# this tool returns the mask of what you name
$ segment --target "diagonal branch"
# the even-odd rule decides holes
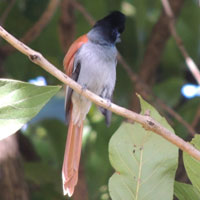
[[[192,123],[192,127],[195,129],[199,123],[200,119],[200,104],[197,109],[197,111],[195,115]]]
[[[50,21],[53,15],[54,14],[59,3],[59,0],[50,0],[50,1],[46,9],[42,15],[41,16],[39,20],[28,30],[20,40],[27,44],[31,42],[37,38],[40,34],[41,32]],[[13,46],[7,45],[2,47],[1,48],[1,53],[4,55],[8,55],[14,51],[16,50],[12,47]]]
[[[61,14],[59,22],[59,37],[61,46],[64,52],[68,49],[74,39],[75,31],[75,22],[74,24],[75,19],[74,12],[73,1],[71,0],[62,0],[62,1],[60,5]]]
[[[3,26],[10,12],[15,4],[16,0],[11,0],[8,4],[7,8],[6,8],[0,18],[0,25]],[[1,39],[0,41],[1,43]]]
[[[16,1],[17,0],[11,0],[8,4],[7,8],[5,10],[1,16],[0,21],[0,25],[2,25],[3,26],[5,21],[13,7]]]
[[[200,85],[200,72],[197,66],[193,60],[189,55],[183,44],[183,43],[180,37],[176,31],[175,27],[175,23],[174,16],[173,12],[169,3],[168,0],[162,0],[162,4],[166,14],[168,17],[169,18],[168,23],[170,32],[173,37],[174,38],[179,49],[185,59],[185,61],[190,71],[196,80],[199,85]]]
[[[158,103],[162,108],[162,109],[166,111],[184,126],[185,126],[185,127],[188,131],[190,134],[190,135],[194,137],[196,133],[196,132],[193,127],[194,126],[192,126],[187,122],[177,113],[167,105],[162,102],[161,100],[157,99],[156,98],[156,103]]]
[[[151,91],[152,84],[153,86],[155,79],[154,81],[155,74],[159,65],[162,54],[166,43],[170,36],[170,33],[168,25],[168,18],[164,11],[162,11],[159,18],[157,22],[153,27],[147,46],[145,51],[143,60],[139,67],[140,68],[139,75],[140,79],[144,82],[142,83],[147,84]],[[185,0],[169,0],[172,7],[172,9],[176,17],[178,16],[183,5],[184,1]],[[132,102],[132,106],[135,110],[139,105],[138,98],[133,94]],[[138,93],[142,93],[143,89],[137,81],[135,84],[135,89]],[[175,115],[172,117],[176,118],[178,120]]]
[[[26,45],[18,40],[4,29],[0,25],[0,36],[3,38],[22,53],[28,56],[31,61],[38,65],[58,79],[65,84],[72,88],[73,90],[87,98],[96,104],[113,112],[128,119],[136,122],[141,124],[145,129],[153,132],[161,136],[170,142],[189,154],[196,159],[200,161],[200,152],[192,145],[186,142],[181,138],[176,135],[172,132],[164,127],[148,115],[143,115],[136,113],[112,103],[106,102],[108,101],[104,99],[86,89],[84,91],[80,85],[70,78],[65,74],[59,70],[47,60],[42,56],[42,54],[30,48]]]
[[[79,13],[83,13],[82,14],[89,23],[89,24],[93,26],[95,23],[95,21],[93,17],[89,14],[85,8],[85,7],[75,0],[71,1],[73,2],[73,6],[78,10],[81,12]]]
[[[168,25],[168,18],[163,10],[157,22],[154,26],[145,52],[143,61],[140,66],[140,77],[145,83],[149,85],[153,83],[153,82],[152,78],[155,73],[160,62],[160,59],[164,49],[166,43],[170,36],[170,33]],[[183,5],[184,1],[185,0],[170,0],[171,5],[176,17],[179,13]]]

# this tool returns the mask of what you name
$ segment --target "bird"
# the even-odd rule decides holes
[[[117,52],[116,43],[121,42],[120,36],[125,28],[125,15],[119,11],[113,11],[103,18],[97,21],[90,31],[88,33],[81,36],[73,42],[64,58],[63,64],[65,73],[74,80],[81,85],[83,89],[87,89],[105,99],[111,102],[116,80]],[[83,124],[87,114],[89,112],[92,102],[85,97],[77,93],[67,86],[66,88],[65,107],[66,119],[68,126],[68,131],[63,163],[62,170],[63,191],[64,195],[72,196],[78,181],[78,174],[81,152],[82,140]],[[111,112],[104,108],[100,107],[98,108],[105,117],[107,126],[109,126],[111,119]]]

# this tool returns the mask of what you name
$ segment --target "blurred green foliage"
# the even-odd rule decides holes
[[[63,122],[53,119],[46,118],[41,121],[29,126],[25,133],[32,142],[36,151],[40,157],[39,162],[30,163],[24,161],[26,177],[29,182],[32,200],[47,199],[66,199],[62,196],[61,175],[61,170],[67,129]],[[122,42],[117,46],[120,52],[131,66],[134,72],[138,72],[145,52],[146,46],[149,40],[153,25],[157,22],[161,9],[161,5],[160,0],[98,0],[94,1],[86,0],[81,3],[95,19],[99,19],[110,11],[117,9],[123,11],[127,16],[126,30],[122,36]],[[112,124],[110,128],[106,128],[103,118],[94,106],[89,114],[84,133],[84,140],[82,158],[84,165],[90,200],[100,199],[104,200],[109,199],[107,188],[108,180],[113,171],[108,158],[108,143],[113,133],[121,124],[122,118],[113,114]],[[191,123],[192,122],[200,100],[197,98],[190,100],[183,99],[180,93],[180,89],[183,83],[195,81],[188,77],[189,73],[184,62],[184,60],[177,47],[174,40],[170,39],[167,43],[155,79],[158,80],[153,88],[156,95],[174,109],[186,120]],[[182,38],[186,48],[196,63],[199,64],[200,58],[200,11],[196,0],[191,1],[186,1],[178,18],[176,26],[178,32]],[[48,4],[47,0],[17,0],[7,18],[4,27],[17,38],[21,38],[23,35],[39,18]],[[59,7],[50,22],[37,38],[30,45],[30,47],[42,53],[46,58],[60,69],[62,69],[62,63],[65,52],[62,51],[60,43],[58,30],[60,15],[61,15]],[[37,76],[44,76],[47,80],[48,84],[56,85],[61,83],[42,69],[29,61],[27,57],[16,51],[7,58],[3,64],[3,68],[5,72],[4,77],[26,81]],[[125,107],[129,107],[132,97],[134,86],[122,66],[118,65],[117,70],[117,82],[113,101],[118,104]],[[79,11],[75,11],[76,27],[76,37],[88,31],[90,27],[88,23]],[[187,130],[178,122],[171,118],[175,132],[184,138],[188,136]],[[0,17],[9,4],[8,0],[0,0]],[[5,41],[0,40],[0,45],[6,45]],[[64,91],[61,95],[64,97]]]

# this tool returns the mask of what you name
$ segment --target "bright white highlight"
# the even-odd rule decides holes
[[[183,86],[181,90],[182,95],[187,98],[194,98],[196,96],[200,96],[200,86],[195,85],[191,84],[187,84]]]
[[[66,188],[66,190],[64,185],[66,181],[65,176],[62,170],[62,174],[63,188],[63,192],[64,196],[67,195],[70,197],[72,196],[72,194],[69,189],[70,188]]]
[[[200,86],[200,74],[199,70],[197,66],[194,62],[190,57],[187,57],[186,60],[186,62],[191,72],[198,83]]]
[[[30,79],[28,82],[35,85],[39,86],[43,86],[47,85],[46,79],[44,77],[40,76],[39,76],[34,79]]]
[[[28,126],[28,124],[24,124],[24,125],[21,129],[22,132],[25,132],[27,130]]]

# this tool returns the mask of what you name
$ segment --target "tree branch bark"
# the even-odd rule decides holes
[[[66,52],[69,47],[74,39],[75,31],[75,22],[74,24],[75,18],[74,13],[74,9],[73,5],[72,0],[63,0],[60,6],[61,12],[61,16],[59,22],[59,35],[61,46],[63,50],[63,52]]]
[[[50,1],[46,9],[43,13],[39,19],[24,35],[20,40],[23,42],[28,44],[29,43],[36,39],[40,34],[41,32],[50,21],[53,15],[54,14],[59,3],[59,0],[50,0]],[[8,45],[4,45],[6,46],[1,47],[0,52],[1,53],[4,55],[8,56],[10,54],[15,50],[12,46]]]
[[[31,61],[38,65],[51,74],[59,80],[73,89],[73,90],[87,98],[96,104],[113,112],[128,119],[136,122],[141,124],[145,129],[153,132],[161,136],[170,142],[189,154],[196,159],[200,161],[200,151],[198,150],[192,145],[186,142],[181,138],[176,135],[164,127],[150,116],[146,115],[142,115],[131,111],[125,108],[119,106],[115,104],[109,102],[86,89],[83,90],[82,86],[77,83],[65,74],[59,70],[47,60],[42,56],[42,54],[33,50],[18,40],[4,29],[0,25],[0,36],[4,38],[8,42],[17,49],[24,54],[28,56]]]
[[[93,17],[89,14],[85,8],[85,7],[75,0],[72,0],[73,4],[74,7],[82,13],[82,14],[89,23],[92,27],[95,23],[95,21]]]
[[[161,56],[166,43],[170,36],[170,32],[168,24],[168,17],[163,10],[158,21],[154,26],[151,35],[151,37],[147,46],[143,61],[141,65],[140,66],[140,73],[139,75],[142,80],[148,85],[152,83],[152,74],[154,74],[160,61]],[[184,0],[170,0],[171,7],[174,13],[175,17],[177,17],[181,9],[184,2]]]
[[[5,21],[13,7],[16,1],[17,0],[10,0],[10,2],[9,2],[7,7],[1,16],[0,21],[0,25],[3,26],[5,22]]]
[[[157,69],[160,62],[160,59],[164,49],[166,43],[170,36],[170,33],[168,23],[168,17],[165,13],[163,9],[157,22],[154,26],[147,46],[146,49],[143,60],[140,66],[139,76],[141,81],[145,84],[150,88],[151,88],[154,82],[154,73],[155,75]],[[135,91],[139,93],[141,93],[143,89],[140,84],[140,83],[136,82],[135,85],[135,90],[133,94],[132,103],[132,107],[134,110],[139,111],[139,103],[138,99],[135,95]],[[170,0],[170,3],[173,11],[175,15],[175,19],[177,17],[181,9],[184,2],[184,0]]]
[[[177,34],[175,26],[175,21],[174,14],[170,5],[169,1],[167,0],[162,0],[162,4],[166,14],[168,18],[168,24],[170,32],[173,37],[174,38],[179,49],[185,59],[186,65],[187,63],[188,68],[199,85],[200,85],[200,72],[197,66],[193,60],[189,55],[183,44],[183,42],[179,35]]]
[[[16,139],[16,135],[12,135],[1,141],[0,142],[0,153],[1,151],[0,158],[0,189],[1,187],[0,195],[0,199],[5,200],[12,200],[17,199],[24,200],[28,200],[29,198],[27,186],[24,180],[24,177],[20,160],[20,156],[18,148],[17,140]]]

